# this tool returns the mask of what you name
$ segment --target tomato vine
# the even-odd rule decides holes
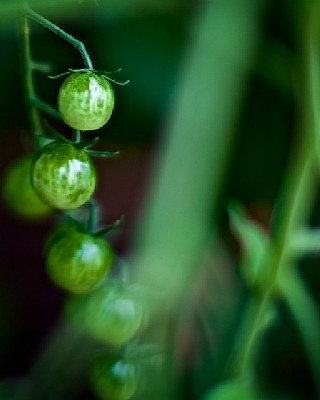
[[[127,360],[125,348],[134,337],[136,338],[145,318],[142,302],[123,278],[111,277],[113,265],[119,260],[111,245],[105,238],[107,234],[120,226],[122,217],[105,227],[101,227],[97,218],[97,210],[100,206],[93,198],[96,182],[96,171],[91,157],[114,157],[119,152],[90,149],[99,141],[99,135],[92,139],[83,138],[83,131],[99,129],[107,123],[111,116],[114,106],[114,93],[110,82],[125,84],[112,79],[107,71],[95,71],[91,58],[84,44],[61,28],[30,8],[26,0],[21,0],[21,20],[20,27],[23,71],[26,105],[30,118],[30,128],[33,135],[35,153],[17,162],[18,168],[14,165],[10,173],[27,183],[28,196],[19,198],[17,207],[12,207],[14,212],[31,217],[43,217],[53,210],[60,211],[60,221],[48,236],[44,252],[47,273],[52,282],[65,292],[67,296],[65,316],[67,323],[71,323],[78,312],[77,304],[81,304],[81,317],[76,317],[85,323],[76,326],[80,333],[83,328],[86,334],[116,348],[118,355],[112,362],[105,360],[102,364],[97,361],[93,363],[92,382],[93,390],[99,398],[103,399],[111,393],[118,399],[126,400],[132,397],[139,385],[140,378],[134,362]],[[42,69],[41,65],[32,59],[30,41],[30,20],[49,30],[78,50],[84,65],[84,69],[72,70],[51,78],[59,78],[68,75],[61,85],[57,98],[57,109],[46,103],[36,94],[34,71]],[[68,139],[53,127],[47,118],[56,120],[67,125],[72,131],[72,138]],[[13,191],[17,191],[17,185],[9,184],[5,190],[10,204]],[[101,374],[111,374],[109,381],[104,381]],[[106,359],[110,358],[106,349]],[[76,211],[71,215],[68,210]]]

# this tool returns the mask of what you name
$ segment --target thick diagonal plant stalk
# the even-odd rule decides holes
[[[191,33],[191,48],[186,57],[181,77],[173,103],[172,113],[166,126],[163,146],[158,156],[153,187],[149,197],[137,231],[136,249],[133,253],[135,281],[148,287],[155,293],[151,307],[151,314],[155,317],[161,314],[162,336],[167,335],[171,314],[181,306],[181,301],[191,283],[201,264],[205,249],[212,237],[212,217],[216,214],[223,181],[232,148],[234,132],[234,123],[245,88],[246,80],[257,44],[258,26],[262,3],[258,1],[244,0],[213,0],[204,2],[202,11],[196,20]],[[175,396],[167,391],[164,396],[168,399]]]
[[[212,0],[205,3],[202,12],[198,17],[190,35],[192,40],[190,51],[186,58],[180,81],[173,104],[173,111],[165,131],[165,139],[157,161],[154,184],[138,229],[136,248],[134,255],[136,281],[146,284],[162,293],[168,305],[173,305],[183,292],[198,266],[211,231],[212,219],[212,210],[216,211],[225,172],[228,165],[234,132],[233,125],[239,108],[257,40],[257,26],[260,10],[260,2],[248,0]]]

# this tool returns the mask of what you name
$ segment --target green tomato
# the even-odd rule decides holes
[[[257,400],[254,390],[252,386],[241,381],[234,380],[236,381],[228,381],[220,384],[216,387],[208,392],[206,396],[205,396],[203,400]]]
[[[101,128],[109,119],[112,113],[114,105],[114,95],[113,90],[107,79],[92,72],[77,72],[71,74],[61,85],[58,96],[58,108],[63,119],[66,124],[75,129],[84,130],[95,130]]]
[[[59,286],[64,289],[74,293],[83,293],[88,292],[96,286],[107,273],[112,262],[113,255],[111,247],[101,238],[97,238],[89,234],[77,231],[70,231],[53,241],[46,254],[46,262],[48,274],[52,281]]]
[[[53,207],[60,209],[71,209],[79,207],[85,203],[91,196],[95,188],[96,180],[96,175],[94,166],[91,160],[84,150],[78,150],[72,144],[54,141],[41,148],[34,158],[31,168],[31,182],[36,193],[44,202]]]
[[[134,292],[131,291],[130,286],[125,288],[115,285],[105,285],[91,294],[87,304],[85,317],[86,319],[86,327],[88,331],[92,336],[109,344],[116,346],[120,346],[128,342],[138,331],[143,321],[143,312],[141,304]]]
[[[35,193],[30,181],[30,169],[32,161],[32,155],[27,155],[13,162],[9,167],[5,175],[2,191],[3,199],[8,208],[15,214],[23,218],[30,219],[39,219],[45,217],[52,212],[52,208],[41,201]]]
[[[44,244],[44,253],[47,253],[49,249],[50,249],[52,245],[63,237],[70,233],[77,232],[78,230],[78,225],[72,221],[72,222],[68,221],[68,222],[64,221],[56,225],[51,231],[47,237]]]
[[[135,393],[139,385],[140,373],[135,363],[122,359],[101,357],[96,360],[91,369],[90,380],[92,390],[100,400],[129,400]]]

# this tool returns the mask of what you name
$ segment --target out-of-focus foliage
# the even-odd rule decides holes
[[[149,257],[134,260],[143,279],[156,281],[165,294],[147,335],[161,338],[172,353],[166,365],[156,373],[152,367],[146,373],[152,383],[146,398],[168,399],[163,382],[175,390],[176,398],[196,399],[221,380],[248,293],[238,275],[238,244],[231,235],[226,206],[233,197],[242,204],[248,216],[268,229],[272,210],[279,193],[297,120],[296,90],[302,78],[298,66],[300,40],[298,28],[303,20],[302,1],[267,1],[255,27],[240,22],[246,19],[247,6],[259,2],[213,1],[221,14],[213,14],[214,26],[210,26],[210,15],[205,15],[208,28],[201,31],[200,15],[207,1],[185,0],[29,0],[30,6],[84,42],[97,69],[116,71],[120,66],[123,70],[111,76],[118,81],[131,80],[125,87],[113,85],[115,93],[115,111],[106,127],[102,129],[103,146],[122,150],[120,158],[97,163],[100,176],[98,194],[103,203],[103,219],[130,210],[132,219],[137,220],[137,204],[142,208],[146,177],[157,166],[160,172],[148,181],[160,183],[150,199],[154,213],[143,210],[142,215],[150,220],[142,220],[141,231],[148,225],[147,241],[140,238],[140,246],[151,244],[155,250]],[[2,209],[0,241],[2,245],[1,279],[10,290],[1,289],[1,365],[3,376],[25,374],[61,307],[61,295],[49,286],[43,271],[42,240],[52,221],[30,227],[11,219]],[[301,338],[287,305],[280,299],[274,303],[276,313],[260,346],[256,374],[261,388],[273,398],[313,398],[313,384]],[[16,154],[31,147],[29,123],[23,96],[17,29],[20,4],[18,0],[2,0],[0,4],[0,146],[0,166],[5,167]],[[46,73],[34,72],[37,95],[54,106],[61,80],[50,80],[46,75],[64,73],[69,67],[82,68],[82,62],[77,51],[50,32],[32,22],[32,52],[34,59],[45,62]],[[42,359],[30,373],[34,375],[33,398],[50,387],[53,374],[64,374],[65,358],[74,359],[75,369],[69,368],[65,376],[75,380],[83,361],[78,343],[72,341],[73,331],[65,333],[70,354],[61,346],[51,348],[48,358],[57,352],[49,374],[41,367],[49,362]],[[297,261],[301,279],[318,305],[319,298],[318,256]],[[237,214],[236,229],[240,235],[246,233],[254,254],[254,263],[264,255],[264,238],[244,216]],[[205,241],[209,256],[198,255],[192,259],[192,272],[187,274],[183,264],[190,250],[199,246],[194,235],[205,227],[201,246]],[[125,255],[139,233],[126,225],[122,233],[125,238],[112,237]],[[178,305],[171,316],[165,315],[170,288],[182,282],[186,283],[176,297]],[[210,41],[213,36],[222,51],[230,49],[231,66],[215,54],[220,54]],[[170,152],[153,164],[152,155],[159,147]],[[319,203],[311,218],[314,225],[319,225]],[[62,379],[57,379],[56,393],[64,392]],[[4,383],[0,389],[5,397],[11,386]],[[212,245],[218,235],[223,251]],[[248,56],[241,44],[249,45],[252,51]],[[256,32],[246,42],[245,32]],[[229,134],[235,137],[225,146]],[[303,317],[304,306],[298,310]],[[226,127],[215,137],[221,126]],[[177,376],[170,375],[173,369]]]

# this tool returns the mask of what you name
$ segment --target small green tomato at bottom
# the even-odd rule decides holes
[[[114,95],[113,90],[107,79],[92,72],[77,72],[70,75],[62,84],[58,96],[58,108],[63,119],[66,124],[75,129],[84,130],[95,130],[101,128],[109,119],[112,113],[114,105]]]
[[[48,274],[52,281],[59,286],[64,289],[74,293],[86,293],[93,289],[107,273],[112,262],[113,254],[110,246],[101,238],[97,238],[89,234],[71,230],[56,240],[53,241],[52,245],[48,248],[46,256],[46,262]]]
[[[98,339],[115,346],[119,346],[123,345],[132,339],[143,323],[143,311],[141,303],[136,297],[130,286],[123,287],[108,284],[98,289],[89,296],[85,314],[86,322],[86,328],[89,334]]]
[[[71,144],[62,142],[55,141],[41,148],[34,158],[31,168],[31,182],[36,193],[44,202],[53,207],[60,209],[71,209],[79,207],[89,200],[95,188],[96,180],[95,168],[90,158],[84,150],[80,150]]]
[[[96,360],[92,367],[91,371],[90,382],[92,390],[100,400],[129,400],[136,393],[139,383],[140,374],[136,364],[127,360],[114,358],[109,359],[105,357],[101,357]]]
[[[41,201],[35,193],[30,181],[30,169],[32,161],[32,155],[27,155],[14,161],[9,167],[5,174],[2,191],[3,200],[8,208],[10,210],[15,214],[20,217],[28,219],[40,219],[46,216],[52,212],[52,208]]]

